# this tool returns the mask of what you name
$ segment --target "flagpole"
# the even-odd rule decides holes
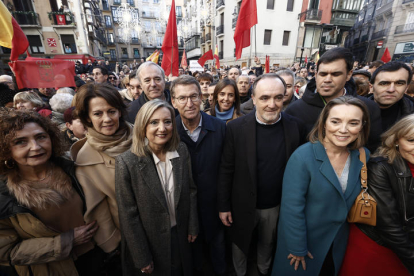
[[[253,46],[251,43],[250,48],[250,53],[249,55],[248,66],[250,70],[251,64],[252,52],[252,48]],[[252,30],[249,31],[252,33]]]
[[[254,25],[254,29],[255,39],[255,56],[257,56],[257,47],[256,32],[256,25],[258,24]]]

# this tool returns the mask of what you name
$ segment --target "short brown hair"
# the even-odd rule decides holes
[[[199,83],[194,77],[187,75],[181,75],[173,81],[171,82],[170,87],[171,97],[174,98],[175,94],[175,87],[178,85],[196,85],[200,95],[201,93],[201,88]]]
[[[198,82],[203,81],[208,81],[213,82],[213,78],[212,75],[211,75],[207,73],[202,73],[197,76],[197,80]]]
[[[22,111],[5,108],[0,108],[0,118],[1,116],[0,125],[0,175],[8,175],[8,174],[16,171],[16,166],[9,168],[5,165],[5,161],[12,162],[10,142],[16,137],[16,132],[22,130],[27,123],[36,123],[46,131],[50,137],[52,144],[52,157],[62,156],[66,149],[66,145],[62,136],[62,134],[56,124],[52,122],[49,118],[44,117],[34,111]]]
[[[88,127],[93,127],[92,123],[88,121],[89,117],[89,103],[91,99],[98,97],[105,99],[108,104],[113,107],[117,109],[122,115],[120,119],[120,127],[125,124],[126,112],[126,107],[120,94],[114,87],[106,83],[96,84],[92,83],[88,83],[79,88],[77,93],[76,108],[79,118],[84,125]]]
[[[151,153],[151,151],[145,141],[146,137],[146,128],[148,124],[150,119],[156,110],[163,107],[167,108],[170,112],[171,116],[173,129],[171,139],[166,143],[165,148],[166,151],[172,151],[177,150],[180,142],[178,131],[176,126],[175,113],[173,108],[170,104],[165,101],[158,99],[154,99],[144,104],[140,109],[136,117],[133,130],[133,140],[131,148],[131,152],[141,157],[145,156]]]
[[[348,148],[352,150],[357,149],[365,145],[368,140],[369,133],[370,129],[370,121],[369,112],[367,107],[364,102],[355,97],[347,96],[342,96],[329,101],[322,111],[319,117],[317,122],[312,130],[309,135],[309,141],[314,143],[318,140],[322,144],[325,137],[325,125],[330,112],[332,108],[338,105],[352,105],[360,108],[363,113],[362,123],[363,125],[362,129],[356,140],[348,145]]]
[[[221,80],[220,80],[215,87],[213,97],[213,103],[211,107],[210,113],[212,116],[216,116],[215,107],[218,102],[218,94],[227,86],[232,86],[235,92],[235,96],[234,111],[235,111],[237,115],[241,115],[240,106],[241,102],[239,92],[236,83],[232,79],[226,78]]]

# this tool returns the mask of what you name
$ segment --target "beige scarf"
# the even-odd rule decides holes
[[[50,206],[54,206],[58,207],[68,199],[69,199],[74,191],[70,177],[60,168],[52,164],[50,175],[45,181],[40,182],[30,181],[22,179],[19,173],[8,176],[7,186],[11,194],[17,199],[18,203],[30,209],[35,209],[44,210]]]
[[[131,148],[132,142],[132,126],[127,122],[124,126],[119,128],[116,133],[110,136],[99,133],[93,128],[88,128],[88,132],[86,135],[88,143],[96,150],[104,153],[109,156],[114,158],[120,154],[126,151]]]

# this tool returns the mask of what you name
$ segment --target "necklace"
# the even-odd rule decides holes
[[[44,181],[45,180],[51,176],[53,170],[50,167],[48,171],[42,179],[34,180],[32,180],[22,178],[26,181],[31,183],[40,182]]]

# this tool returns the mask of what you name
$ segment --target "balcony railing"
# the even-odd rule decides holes
[[[219,35],[224,34],[224,25],[219,25],[216,30],[218,36]]]
[[[364,35],[363,37],[362,35],[360,42],[362,43],[367,41],[368,39],[368,35]]]
[[[219,59],[223,59],[223,51],[219,52],[219,56],[218,54],[219,58]]]
[[[388,11],[391,11],[392,10],[392,6],[394,1],[387,1],[389,2],[376,9],[375,13],[375,17],[377,17],[384,13]]]
[[[402,4],[404,4],[409,3],[414,1],[414,0],[403,0]]]
[[[232,21],[232,27],[233,29],[236,28],[238,16],[237,16],[233,18]]]
[[[128,59],[128,54],[121,54],[121,58],[126,59]]]
[[[377,39],[385,37],[388,33],[388,29],[383,29],[383,30],[373,33],[372,38],[371,36],[371,40]]]
[[[142,17],[145,18],[156,18],[154,13],[152,12],[144,12],[143,10],[142,15]]]
[[[216,7],[218,9],[225,5],[224,0],[217,0]]]
[[[74,17],[72,13],[70,12],[57,12],[51,11],[53,12],[48,12],[49,19],[52,20],[53,20],[54,25],[74,25],[75,23]]]
[[[395,30],[395,34],[407,33],[411,33],[414,32],[414,23],[410,23],[410,24],[401,25],[397,26]]]
[[[115,41],[113,41],[109,40],[108,42],[108,46],[114,46],[115,45]]]
[[[209,34],[206,34],[206,42],[211,41],[211,33],[207,33]]]
[[[39,15],[36,13],[32,11],[27,12],[25,11],[12,11],[12,14],[15,19],[19,25],[35,25],[39,26]]]
[[[121,0],[113,0],[113,5],[121,5]]]
[[[98,39],[99,40],[104,44],[108,43],[107,42],[105,34],[105,32],[100,30],[95,30],[95,35]]]
[[[205,42],[205,38],[203,36],[201,39],[201,44],[204,44]]]
[[[131,6],[135,6],[134,0],[127,0],[127,3]]]
[[[139,44],[139,39],[137,38],[131,38],[131,44]]]
[[[309,20],[316,21],[320,21],[322,16],[323,11],[322,10],[314,9],[309,9],[299,14],[298,19],[300,19],[302,21]]]
[[[355,38],[353,42],[354,45],[359,43],[360,38],[359,40],[359,38]]]
[[[116,38],[116,42],[119,43],[125,44],[125,41],[120,37],[122,36],[117,36]]]

